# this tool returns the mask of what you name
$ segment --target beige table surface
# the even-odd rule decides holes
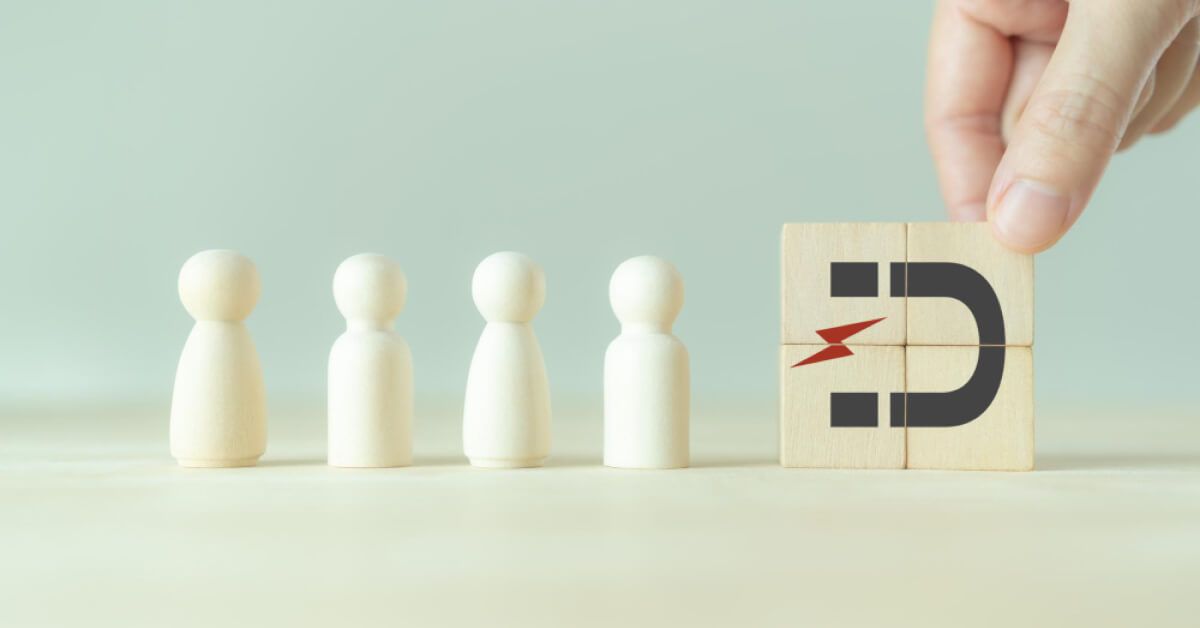
[[[546,469],[507,471],[471,470],[460,456],[458,407],[451,403],[419,408],[415,467],[390,470],[340,470],[323,466],[324,428],[320,404],[273,405],[269,449],[257,469],[191,470],[175,467],[166,450],[166,406],[5,407],[0,414],[0,626],[429,626],[433,625],[508,626],[661,625],[764,626],[898,625],[907,626],[1200,626],[1200,411],[1188,408],[1041,406],[1037,472],[1025,473],[788,470],[775,465],[776,433],[772,402],[749,404],[697,402],[693,426],[693,469],[673,471],[622,471],[599,467],[601,425],[596,404],[560,402],[556,409],[554,458]]]

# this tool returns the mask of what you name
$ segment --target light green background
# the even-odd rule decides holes
[[[691,348],[696,396],[775,397],[777,385],[779,225],[787,221],[938,220],[943,215],[920,123],[929,6],[908,2],[144,2],[4,2],[0,9],[0,400],[169,398],[176,358],[192,323],[177,300],[175,281],[180,263],[200,248],[234,247],[258,261],[264,295],[250,321],[273,397],[321,397],[328,346],[343,327],[329,291],[338,261],[362,250],[390,254],[405,267],[411,300],[397,327],[413,345],[420,393],[459,395],[482,322],[469,299],[469,279],[475,263],[495,250],[521,249],[543,264],[548,277],[548,303],[536,321],[555,394],[599,394],[603,349],[618,329],[607,302],[608,275],[627,256],[654,252],[675,262],[687,280],[687,302],[676,331]],[[1197,372],[1195,251],[1200,220],[1200,118],[1168,137],[1150,140],[1116,161],[1083,221],[1059,247],[1037,260],[1037,382],[1042,400],[1193,400]]]

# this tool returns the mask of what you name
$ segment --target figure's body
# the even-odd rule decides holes
[[[413,406],[412,360],[408,343],[393,330],[393,320],[405,306],[406,280],[399,266],[381,255],[363,254],[348,258],[339,266],[334,279],[335,300],[347,323],[347,329],[335,342],[330,353],[328,371],[328,463],[333,466],[352,467],[393,467],[411,465]]]
[[[604,465],[629,468],[681,468],[689,465],[690,374],[688,353],[684,345],[672,333],[671,327],[683,304],[683,283],[676,269],[666,261],[656,257],[642,256],[625,261],[613,275],[610,285],[610,298],[614,312],[622,324],[621,334],[610,343],[605,356],[604,379]]]
[[[253,309],[260,293],[260,281],[252,261],[232,251],[211,250],[196,254],[186,262],[180,273],[179,290],[182,303],[196,321],[182,352],[178,366],[172,399],[170,423],[170,445],[172,454],[183,467],[230,467],[254,465],[266,449],[266,405],[261,365],[251,337],[243,322]]]
[[[550,445],[550,396],[543,356],[530,322],[544,303],[545,281],[541,269],[529,258],[518,253],[503,252],[487,257],[478,267],[473,278],[472,291],[477,308],[487,321],[472,359],[466,385],[463,432],[464,451],[473,466],[504,468],[540,466],[548,454]]]

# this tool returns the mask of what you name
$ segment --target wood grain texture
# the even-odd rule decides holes
[[[1025,347],[1007,347],[1005,351],[1003,379],[992,403],[982,415],[965,425],[953,427],[907,427],[907,467],[911,469],[1002,470],[1018,471],[1032,469],[1034,464],[1034,422],[1032,349]],[[980,347],[951,347],[909,346],[906,350],[906,367],[907,389],[910,393],[951,391],[961,387],[974,371]]]
[[[1004,317],[1005,345],[1033,346],[1033,256],[1009,251],[997,242],[987,223],[909,223],[907,231],[907,254],[909,262],[953,262],[971,267],[986,278],[998,296]],[[979,344],[979,335],[973,315],[962,303],[948,298],[911,298],[907,298],[907,345],[950,345],[967,346]]]
[[[884,317],[881,322],[855,336],[853,343],[872,345],[904,345],[906,334],[904,298],[890,298],[890,264],[906,260],[906,225],[901,223],[784,224],[782,235],[782,344],[824,343],[815,330]],[[878,297],[831,297],[830,262],[873,262],[878,264]]]
[[[852,346],[853,356],[792,368],[794,364],[823,349],[826,345],[783,345],[781,349],[780,461],[783,467],[847,468],[881,468],[900,469],[905,467],[905,429],[890,427],[889,397],[891,392],[904,391],[904,348],[888,346]],[[830,396],[831,392],[878,392],[878,427],[830,427]]]

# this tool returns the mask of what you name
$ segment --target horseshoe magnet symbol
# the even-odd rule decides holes
[[[997,295],[988,281],[975,270],[962,264],[945,262],[892,262],[890,266],[890,297],[949,298],[961,302],[971,313],[976,323],[980,345],[975,369],[966,383],[956,390],[945,392],[894,392],[890,394],[891,427],[953,427],[967,424],[982,415],[993,402],[1002,381],[1005,359],[1005,333],[1003,315]],[[878,297],[878,263],[832,262],[831,267],[831,298]],[[877,427],[877,393],[833,392],[830,401],[831,427]],[[847,350],[840,355],[851,355]]]

